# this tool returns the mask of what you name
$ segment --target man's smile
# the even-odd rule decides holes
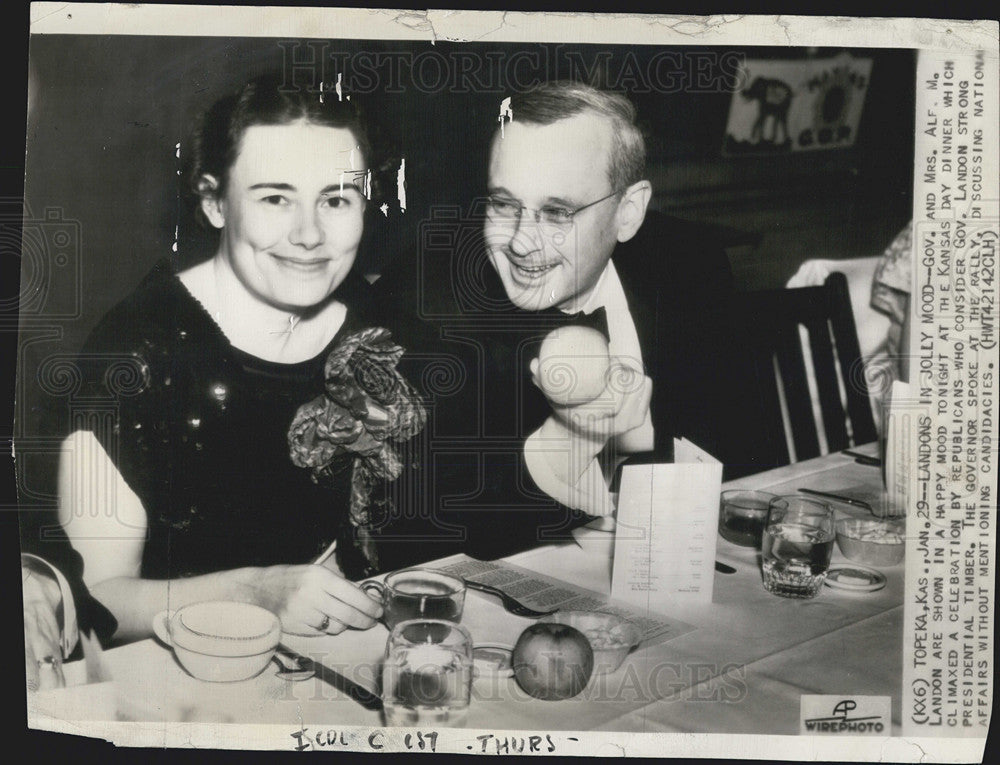
[[[559,265],[559,261],[547,264],[520,264],[509,258],[508,259],[512,267],[512,273],[523,279],[530,280],[535,280],[540,279]]]

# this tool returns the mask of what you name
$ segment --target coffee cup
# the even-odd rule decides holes
[[[463,579],[429,568],[412,568],[391,573],[382,581],[369,581],[360,585],[365,592],[375,595],[382,605],[384,612],[383,621],[390,630],[397,624],[411,619],[438,619],[457,623],[461,621],[466,589]]]

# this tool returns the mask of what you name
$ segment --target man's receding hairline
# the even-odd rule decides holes
[[[591,116],[597,118],[609,127],[607,128],[613,131],[614,116],[588,105],[585,105],[573,112],[550,121],[543,121],[526,118],[519,119],[516,113],[506,122],[502,129],[506,130],[512,125],[516,124],[542,128],[557,125],[561,123]],[[495,133],[502,133],[501,128],[497,127]]]
[[[498,141],[503,140],[503,132],[509,129],[514,124],[542,129],[556,126],[562,123],[589,116],[597,117],[599,123],[604,125],[604,149],[607,166],[606,171],[610,179],[614,134],[614,119],[610,115],[590,107],[586,106],[574,113],[550,122],[541,122],[530,120],[524,120],[518,121],[516,114],[501,128],[496,129],[490,142],[489,161],[492,162]]]

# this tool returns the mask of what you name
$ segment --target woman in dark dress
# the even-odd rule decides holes
[[[114,410],[78,424],[66,442],[60,469],[60,517],[66,533],[85,561],[85,579],[93,594],[116,616],[118,640],[149,636],[154,614],[200,600],[227,599],[254,602],[278,614],[287,633],[318,634],[372,626],[382,609],[349,580],[374,571],[360,552],[351,522],[351,471],[343,471],[318,484],[304,465],[319,468],[312,445],[329,449],[337,434],[324,431],[325,389],[330,390],[327,359],[380,339],[366,319],[367,283],[352,271],[368,205],[370,147],[358,113],[349,100],[280,88],[277,81],[258,80],[210,108],[193,140],[190,180],[200,213],[220,234],[214,257],[175,275],[167,259],[159,263],[136,290],[102,319],[80,355],[84,379],[95,395],[113,393]],[[289,429],[294,421],[307,438],[298,440],[298,465],[291,460]],[[420,413],[401,438],[409,437],[424,424]],[[337,555],[319,563],[335,542]],[[365,423],[347,418],[356,432]],[[304,419],[300,408],[313,402]]]

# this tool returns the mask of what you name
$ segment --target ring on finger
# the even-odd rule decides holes
[[[60,658],[50,654],[36,660],[36,662],[39,668],[48,667],[56,671],[60,669],[62,663]]]
[[[331,623],[330,616],[324,615],[323,619],[317,629],[319,632],[326,633]]]

